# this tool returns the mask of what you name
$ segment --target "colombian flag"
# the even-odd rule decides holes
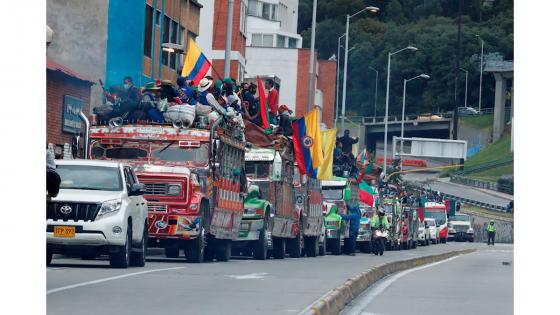
[[[293,137],[294,145],[294,152],[296,156],[296,161],[301,174],[306,174],[312,178],[317,178],[318,168],[323,162],[323,155],[322,138],[319,123],[319,112],[317,108],[315,108],[303,117],[298,119],[292,123],[294,133]]]
[[[187,53],[181,75],[188,78],[188,80],[193,80],[194,85],[198,85],[200,80],[205,76],[211,66],[210,62],[201,51],[200,49],[192,39],[189,39],[189,44]]]

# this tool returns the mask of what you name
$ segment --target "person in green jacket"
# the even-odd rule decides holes
[[[487,226],[488,238],[487,245],[491,245],[490,244],[494,245],[495,234],[496,232],[496,228],[492,219],[489,224]]]
[[[380,228],[378,227],[382,227],[385,229],[389,229],[390,226],[388,222],[387,218],[383,209],[379,209],[376,214],[377,215],[374,215],[371,221],[371,225],[374,230]]]

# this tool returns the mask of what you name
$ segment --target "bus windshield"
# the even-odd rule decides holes
[[[425,217],[428,218],[433,218],[437,223],[441,225],[446,223],[447,218],[446,213],[445,211],[429,211],[429,209],[426,209],[425,213]]]
[[[108,144],[97,143],[92,144],[91,155],[93,159],[126,160],[148,160],[181,163],[186,163],[193,164],[197,166],[204,166],[208,165],[209,159],[209,144],[203,144],[199,147],[191,148],[183,148],[174,143],[142,143]]]
[[[332,200],[341,200],[343,199],[343,195],[344,187],[322,187],[322,191],[323,199]]]
[[[246,175],[250,178],[268,178],[269,176],[271,163],[266,161],[248,161],[246,162],[245,163],[245,171]]]

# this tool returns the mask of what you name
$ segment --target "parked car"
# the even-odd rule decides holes
[[[417,116],[417,120],[422,121],[429,121],[440,120],[443,118],[440,116],[435,114],[429,113],[424,113]]]
[[[53,254],[69,254],[78,255],[85,259],[92,259],[100,255],[109,254],[110,266],[121,268],[132,266],[144,266],[147,249],[148,235],[147,202],[143,196],[145,189],[144,184],[139,183],[132,167],[119,162],[92,160],[57,160],[57,171],[61,178],[60,191],[57,197],[47,202],[46,212],[47,266],[51,263]]]
[[[477,110],[471,107],[460,107],[459,106],[458,111],[459,116],[474,116],[482,114]]]
[[[428,246],[430,242],[430,235],[429,228],[424,225],[425,224],[420,223],[418,229],[418,243],[424,246]]]
[[[424,219],[425,225],[425,227],[428,228],[429,236],[429,240],[430,240],[432,244],[437,244],[440,242],[439,237],[438,229],[437,228],[435,219],[431,218],[426,218]]]
[[[456,241],[468,240],[470,242],[474,242],[474,230],[471,223],[471,217],[466,214],[457,214],[454,216],[450,216],[448,225],[449,231],[448,239],[449,238]]]

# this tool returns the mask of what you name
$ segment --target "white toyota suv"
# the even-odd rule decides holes
[[[85,259],[91,259],[103,254],[108,254],[111,266],[121,268],[132,266],[144,266],[147,250],[148,236],[147,203],[143,196],[146,188],[138,180],[131,166],[117,162],[85,160],[57,160],[57,171],[61,178],[60,191],[57,197],[47,201],[46,217],[47,265],[51,263],[53,253],[78,255]]]

